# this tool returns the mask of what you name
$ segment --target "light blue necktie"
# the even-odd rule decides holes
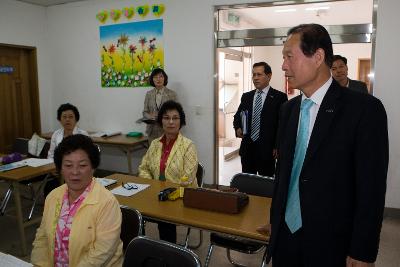
[[[309,99],[302,100],[301,109],[300,119],[297,137],[296,142],[295,151],[292,170],[291,174],[285,213],[285,221],[292,234],[302,227],[301,211],[300,207],[299,188],[299,178],[307,149],[309,132],[310,113],[310,109],[313,105],[313,101]]]
[[[262,91],[257,91],[257,94],[253,110],[252,118],[251,137],[252,140],[255,141],[259,138],[260,121],[262,108],[263,107],[262,102]]]

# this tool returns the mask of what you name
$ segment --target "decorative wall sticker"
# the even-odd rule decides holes
[[[151,7],[152,12],[156,17],[160,17],[164,12],[165,10],[165,6],[162,4],[156,4]]]
[[[102,11],[98,13],[97,13],[96,17],[101,23],[105,23],[106,19],[107,21],[108,15],[108,11],[104,10]]]
[[[123,9],[123,14],[127,19],[131,19],[133,17],[134,13],[134,8],[132,7],[126,7],[124,8]]]
[[[121,10],[117,9],[114,9],[110,11],[110,16],[113,21],[116,22],[120,19],[122,11],[121,13]]]
[[[100,26],[100,35],[101,47],[100,51],[101,63],[101,81],[102,87],[145,87],[150,86],[148,80],[152,70],[157,67],[164,68],[163,27],[163,20],[160,19],[137,22]]]
[[[142,5],[144,6],[139,6],[136,8],[137,14],[141,16],[141,17],[145,17],[148,14],[149,10],[149,6],[147,5]]]

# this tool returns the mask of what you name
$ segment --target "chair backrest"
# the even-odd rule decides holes
[[[274,183],[274,178],[270,177],[253,174],[243,173],[239,173],[234,175],[230,183],[230,187],[236,188],[241,192],[248,194],[259,196],[268,197],[272,197],[273,193]]]
[[[120,237],[123,243],[123,250],[125,251],[128,245],[131,241],[134,238],[142,234],[143,222],[141,213],[138,210],[124,206],[120,206],[122,214],[122,218],[121,231]]]
[[[29,139],[25,138],[16,138],[13,145],[12,152],[17,152],[24,155],[28,155],[28,145]]]
[[[161,240],[154,240],[145,236],[141,236],[135,238],[130,242],[126,251],[124,260],[123,267],[137,266],[146,267],[200,267],[201,265],[200,261],[197,255],[190,250],[181,246]]]
[[[196,173],[197,183],[199,187],[202,187],[203,183],[203,179],[205,172],[205,170],[203,164],[199,162],[198,165],[197,171]]]

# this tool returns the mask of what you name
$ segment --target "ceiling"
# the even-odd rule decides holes
[[[16,0],[18,1],[32,4],[46,7],[50,6],[63,4],[75,2],[81,1],[83,0]]]
[[[314,3],[274,6],[251,8],[223,9],[219,11],[220,30],[233,30],[250,29],[291,27],[300,23],[318,23],[324,25],[368,24],[372,22],[373,0],[352,0],[350,1],[338,1]],[[288,2],[296,2],[294,1],[285,1]]]

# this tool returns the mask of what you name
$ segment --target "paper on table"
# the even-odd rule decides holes
[[[96,178],[96,181],[103,185],[105,187],[106,187],[113,184],[117,182],[118,181],[114,179],[102,178]]]
[[[22,161],[15,162],[3,165],[0,166],[0,172],[5,171],[12,170],[18,168],[23,167],[27,165],[26,160],[22,160]]]
[[[33,158],[29,158],[24,161],[26,161],[26,165],[33,167],[37,167],[45,165],[52,163],[53,163],[53,159],[47,159]]]
[[[0,252],[0,266],[20,267],[32,267],[33,265],[27,262],[21,260],[11,255]]]
[[[126,185],[129,185],[134,187],[137,186],[137,189],[129,189],[131,190],[126,189],[121,186],[118,187],[112,190],[110,192],[116,195],[127,196],[131,196],[145,189],[151,185],[147,184],[130,183],[126,183]]]

